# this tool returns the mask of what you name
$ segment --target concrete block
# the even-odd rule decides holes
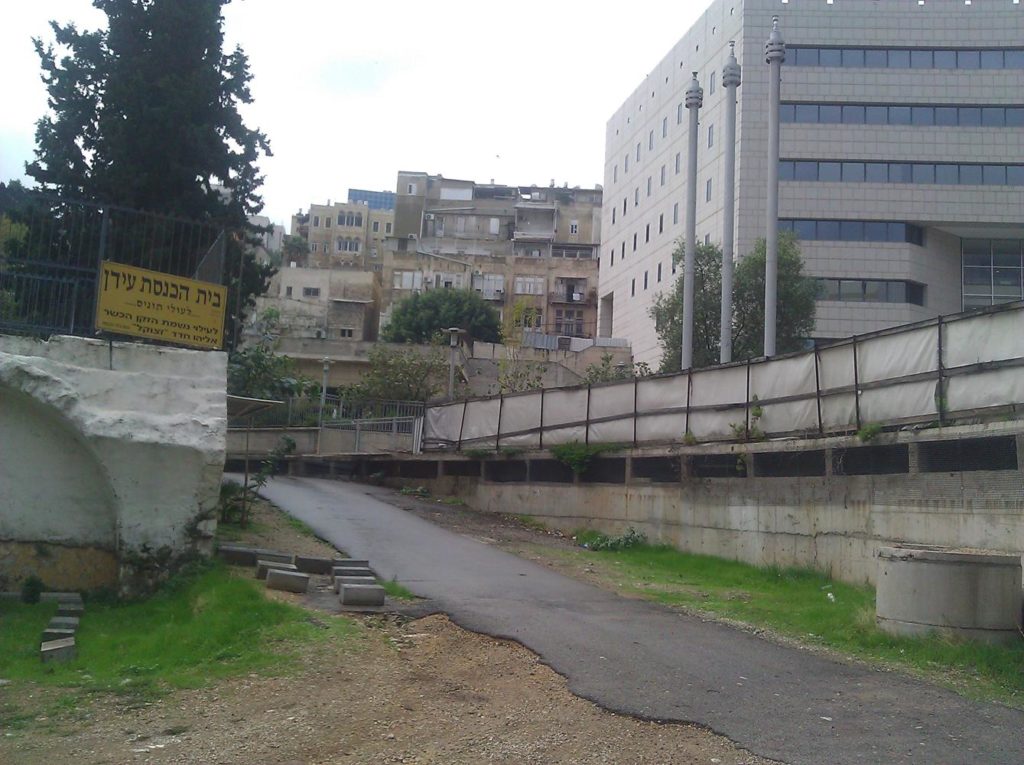
[[[82,598],[80,593],[74,592],[45,592],[40,595],[42,601],[56,601],[59,603],[83,603]]]
[[[342,584],[339,599],[343,605],[360,606],[383,606],[385,601],[385,590],[381,585],[348,584]]]
[[[50,619],[48,627],[52,628],[56,628],[77,630],[79,626],[79,618],[71,616],[56,616]]]
[[[335,566],[332,570],[332,574],[334,577],[343,576],[367,576],[374,577],[374,572],[368,567],[346,567]]]
[[[266,550],[258,550],[257,561],[264,561],[294,564],[294,556],[295,555]]]
[[[74,636],[62,639],[44,642],[40,645],[40,655],[42,662],[46,663],[51,662],[63,662],[72,660],[77,657],[77,651],[76,642]]]
[[[340,594],[342,585],[349,584],[353,584],[372,585],[377,584],[377,580],[373,577],[369,576],[339,576],[334,579],[335,585],[335,592]]]
[[[266,582],[267,589],[273,589],[299,593],[303,593],[307,592],[310,577],[308,574],[295,571],[276,569],[269,569],[267,573]]]
[[[333,563],[333,567],[350,567],[369,568],[369,560],[361,559],[341,558],[343,559],[336,559]]]
[[[76,603],[72,602],[58,603],[57,617],[81,617],[84,612],[84,604],[80,602]]]
[[[256,579],[266,579],[268,571],[272,569],[290,571],[298,571],[294,564],[290,563],[261,560],[257,562]]]
[[[247,566],[256,564],[257,560],[267,555],[274,555],[273,551],[238,545],[220,545],[217,550],[217,556],[229,564]]]
[[[42,642],[44,643],[52,641],[75,637],[76,630],[69,628],[47,627],[42,634]]]
[[[334,566],[342,565],[341,561],[337,559],[296,555],[294,562],[300,572],[322,575],[330,575]]]

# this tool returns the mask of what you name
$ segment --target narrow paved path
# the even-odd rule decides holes
[[[276,478],[260,493],[354,557],[369,558],[381,577],[396,578],[467,629],[519,641],[567,678],[572,691],[609,709],[647,718],[694,722],[721,733],[754,753],[795,765],[834,765],[902,762],[1010,765],[1024,764],[1024,712],[967,700],[948,691],[892,673],[869,670],[767,642],[740,631],[679,614],[654,604],[620,597],[437,526],[368,495],[368,486],[318,479]]]

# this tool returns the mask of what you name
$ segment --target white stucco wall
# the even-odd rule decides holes
[[[50,543],[68,547],[96,547],[114,551],[120,566],[120,588],[137,573],[128,569],[156,556],[169,561],[195,550],[196,518],[211,510],[217,502],[226,441],[226,357],[224,353],[175,349],[135,343],[108,343],[84,338],[56,337],[48,342],[0,335],[0,542]],[[198,523],[199,530],[212,526],[212,520]]]

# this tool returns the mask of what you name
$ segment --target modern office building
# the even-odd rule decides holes
[[[768,130],[768,72],[764,47],[776,14],[786,46],[782,83],[779,226],[798,235],[807,271],[820,281],[815,338],[840,337],[1022,297],[1022,241],[1024,237],[1024,6],[1011,0],[716,0],[607,122],[600,290],[600,334],[630,339],[637,359],[656,363],[661,356],[649,311],[655,295],[673,285],[672,253],[684,230],[687,127],[684,93],[694,70],[705,94],[700,112],[696,228],[698,241],[722,242],[724,100],[721,79],[732,39],[743,73],[738,91],[735,225],[737,254],[748,253],[766,229]]]

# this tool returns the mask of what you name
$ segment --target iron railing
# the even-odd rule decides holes
[[[397,416],[388,418],[359,419],[329,423],[324,423],[320,438],[321,445],[326,449],[332,447],[337,451],[359,453],[409,451],[415,454],[421,453],[424,421],[422,416]]]
[[[91,336],[94,332],[97,277],[100,262],[105,260],[219,284],[226,283],[225,256],[228,233],[217,225],[110,205],[102,205],[0,186],[0,331],[45,336],[58,333]]]
[[[349,399],[328,395],[325,402],[322,421],[326,425],[341,424],[357,420],[388,420],[392,418],[422,417],[425,405],[421,402],[390,400],[373,400]],[[251,416],[251,426],[255,428],[273,428],[318,427],[321,423],[320,397],[292,397],[284,399],[281,404],[264,410]],[[250,426],[250,416],[242,418],[236,418],[229,421],[229,428],[242,428]]]

